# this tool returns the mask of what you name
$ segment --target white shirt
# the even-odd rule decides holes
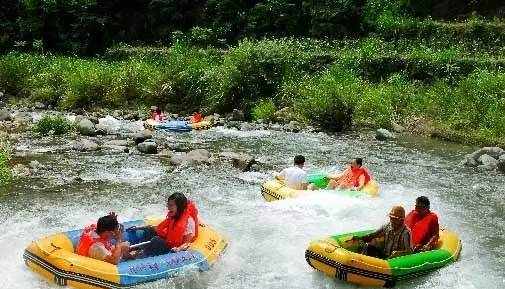
[[[190,235],[194,236],[195,234],[196,225],[194,220],[191,216],[190,218],[189,216],[187,224],[185,229],[184,236],[189,235]]]
[[[294,167],[287,168],[281,171],[279,175],[285,182],[288,187],[294,189],[299,190],[303,189],[303,184],[307,183],[306,182],[306,175],[307,175],[306,171],[301,168],[297,166],[292,166]]]

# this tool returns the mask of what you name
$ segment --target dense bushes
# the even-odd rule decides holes
[[[300,120],[314,123],[327,129],[342,130],[355,124],[388,127],[392,122],[403,123],[414,117],[424,117],[446,130],[484,138],[500,138],[505,132],[504,104],[505,79],[502,51],[476,53],[461,46],[420,44],[410,41],[386,42],[377,37],[356,41],[324,42],[320,41],[284,39],[256,41],[245,40],[224,53],[213,49],[197,49],[181,43],[165,49],[123,47],[110,52],[107,57],[100,59],[84,59],[73,57],[11,53],[0,57],[0,84],[8,93],[55,105],[63,109],[88,108],[95,106],[117,107],[158,104],[173,112],[189,112],[199,108],[208,113],[213,112],[225,113],[237,108],[243,109],[248,116],[256,119],[271,120],[277,108],[292,107]]]
[[[33,126],[33,131],[38,134],[43,136],[51,134],[54,135],[62,135],[68,132],[72,127],[70,123],[64,116],[60,115],[45,115]]]

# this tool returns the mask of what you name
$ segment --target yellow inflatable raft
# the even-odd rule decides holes
[[[413,278],[430,272],[444,266],[457,260],[461,250],[461,242],[457,234],[447,229],[442,229],[440,232],[440,237],[436,250],[412,254],[384,260],[359,254],[360,243],[348,241],[354,236],[363,236],[373,231],[364,231],[337,235],[328,237],[320,240],[312,241],[306,251],[305,256],[309,265],[318,270],[332,277],[352,283],[364,286],[377,286],[390,287],[394,286],[397,281]]]
[[[63,286],[67,285],[75,288],[86,289],[109,288],[119,288],[126,287],[163,278],[169,278],[183,271],[195,268],[206,271],[216,261],[226,248],[228,242],[220,234],[207,225],[200,224],[198,237],[188,250],[179,252],[133,260],[123,261],[116,265],[75,254],[74,250],[79,240],[82,230],[75,230],[48,236],[32,242],[25,250],[23,257],[27,266],[32,270],[50,281]],[[161,220],[150,219],[124,223],[125,229],[134,226],[157,225]]]
[[[262,184],[261,189],[261,193],[267,202],[279,200],[290,198],[295,198],[303,195],[316,193],[319,191],[298,190],[292,189],[286,186],[283,181],[275,180],[271,180]],[[379,187],[377,183],[372,179],[368,184],[363,187],[361,191],[339,190],[334,190],[335,193],[343,195],[354,196],[366,195],[374,197],[378,196],[379,192]]]

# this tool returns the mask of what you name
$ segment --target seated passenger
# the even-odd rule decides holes
[[[155,106],[151,107],[151,119],[155,120],[153,121],[162,122],[166,120],[166,119],[165,115],[164,115],[161,110],[158,106]]]
[[[376,231],[368,235],[359,237],[355,235],[352,240],[363,240],[366,244],[362,253],[369,256],[380,258],[392,258],[408,254],[412,252],[410,240],[410,232],[404,223],[405,215],[405,209],[401,206],[394,206],[389,213],[390,222],[384,225]],[[377,239],[382,238],[384,239],[383,243]]]
[[[332,174],[328,175],[329,180],[328,187],[330,189],[348,189],[360,191],[371,179],[370,173],[366,167],[362,166],[362,162],[363,162],[361,158],[356,158],[351,161],[349,166],[342,172],[338,174]]]
[[[190,118],[190,122],[193,123],[198,123],[202,121],[203,119],[203,115],[198,111],[196,112],[194,112],[192,116]]]
[[[308,186],[306,179],[307,174],[305,170],[303,169],[305,161],[305,157],[301,155],[297,155],[294,159],[294,165],[291,167],[283,169],[277,176],[276,174],[276,179],[284,181],[287,187],[297,190],[306,190]]]
[[[129,230],[143,230],[146,236],[143,237],[150,241],[142,248],[142,253],[137,254],[144,257],[161,255],[172,252],[176,252],[188,249],[191,244],[198,236],[198,211],[194,203],[190,201],[181,193],[174,193],[167,199],[167,206],[168,212],[165,220],[155,227],[130,228]]]
[[[122,233],[120,229],[120,225],[117,220],[117,216],[113,213],[110,213],[109,215],[99,218],[97,224],[90,225],[84,229],[76,249],[77,254],[107,262],[113,264],[118,264],[122,258],[127,258],[132,256],[129,253],[129,242],[122,242]],[[113,239],[117,240],[113,246]]]
[[[430,211],[430,202],[428,198],[424,196],[421,196],[416,199],[415,209],[408,214],[405,220],[406,226],[410,229],[412,237],[413,250],[417,252],[431,250],[435,248],[437,244],[439,236],[439,227],[438,218],[436,214]]]

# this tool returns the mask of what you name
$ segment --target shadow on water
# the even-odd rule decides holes
[[[431,198],[433,210],[439,214],[442,225],[457,231],[463,240],[463,251],[460,261],[427,276],[399,284],[398,288],[503,288],[505,277],[503,269],[505,246],[504,198],[505,176],[492,172],[483,172],[461,167],[457,164],[471,148],[463,146],[416,138],[402,138],[392,142],[376,142],[371,132],[333,136],[303,133],[298,134],[268,131],[240,131],[218,128],[207,131],[165,136],[188,148],[205,148],[213,152],[229,151],[246,152],[268,163],[268,167],[278,169],[291,164],[293,155],[303,153],[311,167],[341,167],[350,157],[363,156],[367,165],[382,185],[381,198],[375,200],[367,198],[358,199],[322,193],[309,197],[270,203],[264,202],[260,195],[259,184],[271,176],[271,170],[243,173],[224,163],[207,166],[173,168],[156,156],[101,152],[92,153],[54,152],[55,145],[48,141],[25,140],[24,146],[43,149],[25,159],[38,161],[46,167],[38,174],[14,183],[7,194],[0,197],[0,253],[0,268],[4,273],[3,288],[57,288],[41,280],[25,268],[22,259],[23,248],[33,239],[55,232],[81,227],[112,210],[116,211],[123,220],[163,214],[164,199],[172,192],[184,191],[197,202],[203,219],[214,226],[230,239],[230,245],[224,257],[208,272],[200,274],[192,272],[174,279],[144,284],[140,288],[355,288],[313,271],[305,262],[304,251],[311,239],[335,233],[376,227],[386,220],[386,215],[391,205],[400,204],[411,210],[416,196],[425,194]]]

